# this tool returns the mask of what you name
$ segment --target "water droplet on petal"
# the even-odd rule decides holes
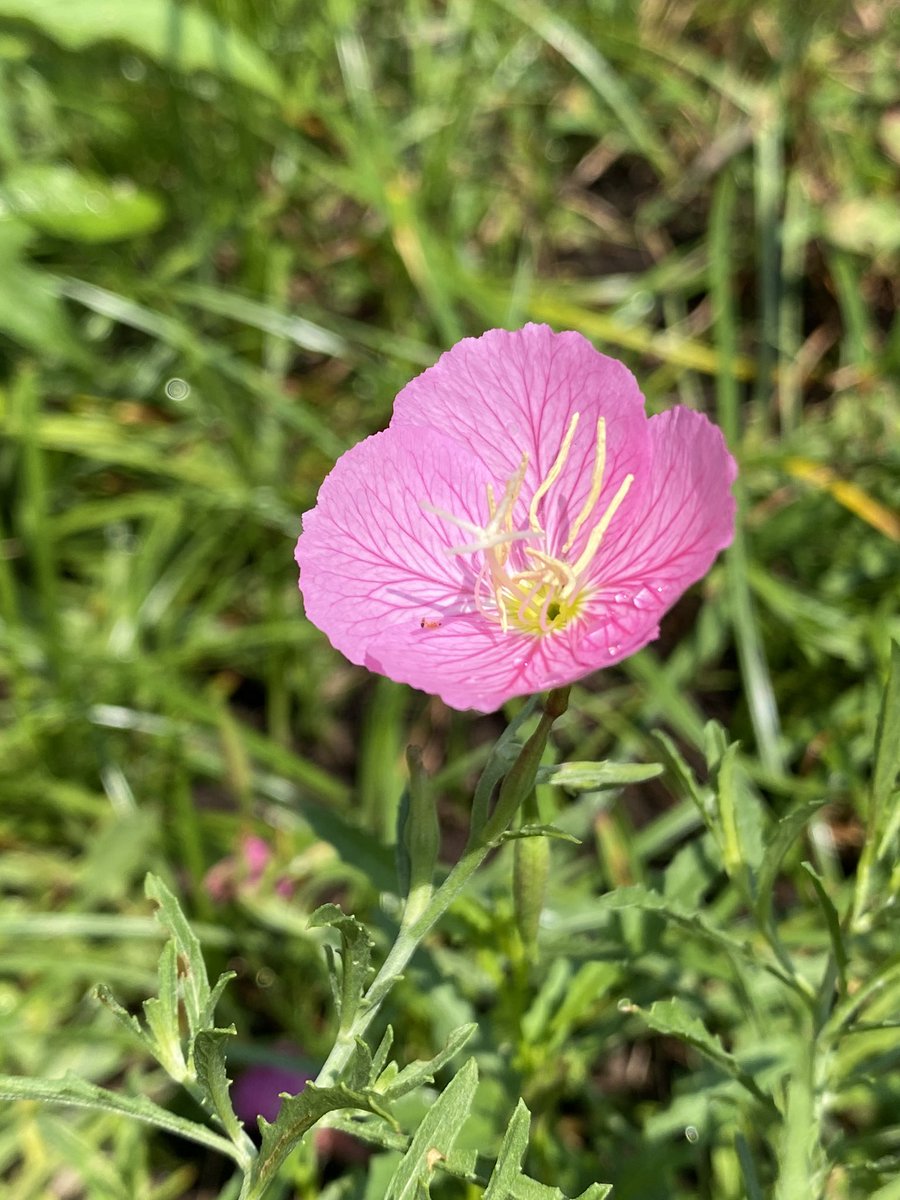
[[[617,603],[622,603],[626,602],[629,598],[628,594],[624,592],[617,592],[614,596],[614,601]]]
[[[656,595],[646,586],[642,586],[636,594],[632,597],[631,602],[634,607],[641,610],[645,610],[655,607],[658,603]]]
[[[608,647],[608,653],[611,657],[617,655],[620,651],[621,647],[619,644],[615,644]]]

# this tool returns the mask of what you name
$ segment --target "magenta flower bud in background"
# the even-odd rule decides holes
[[[720,431],[701,414],[681,407],[648,419],[636,380],[623,364],[598,352],[578,332],[554,333],[547,326],[529,325],[516,332],[497,330],[460,342],[399,393],[389,428],[345,452],[323,484],[315,508],[305,514],[296,554],[307,615],[352,662],[439,696],[452,707],[493,711],[510,698],[567,684],[632,654],[658,636],[660,619],[690,584],[701,578],[733,536],[735,505],[730,489],[737,470]]]
[[[280,1066],[261,1064],[250,1067],[238,1076],[231,1088],[232,1105],[240,1121],[252,1130],[257,1128],[260,1115],[271,1123],[277,1118],[282,1102],[282,1093],[295,1095],[302,1091],[312,1079],[310,1075]],[[325,1127],[315,1131],[315,1147],[320,1158],[327,1158],[346,1163],[366,1162],[370,1154],[369,1148],[353,1137],[341,1131]],[[293,1047],[287,1046],[286,1053],[293,1053]]]
[[[231,1097],[235,1113],[244,1124],[254,1128],[260,1115],[270,1122],[275,1120],[281,1105],[281,1093],[298,1094],[313,1077],[281,1066],[261,1064],[250,1067],[238,1076],[231,1089]]]

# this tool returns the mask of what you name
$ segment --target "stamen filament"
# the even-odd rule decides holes
[[[629,473],[624,479],[617,492],[601,519],[591,532],[587,543],[581,555],[572,568],[573,573],[577,578],[591,561],[598,550],[603,537],[618,509],[624,500],[634,480],[634,475]]]
[[[561,446],[554,462],[549,471],[534,493],[529,508],[529,522],[532,530],[540,530],[541,526],[537,517],[539,503],[558,477],[567,459],[577,426],[580,414],[576,411],[572,416]]]
[[[597,422],[595,459],[592,475],[591,490],[582,508],[575,519],[570,529],[567,539],[562,548],[564,555],[571,549],[581,528],[591,515],[600,497],[604,480],[606,460],[606,424],[605,419],[601,417]]]

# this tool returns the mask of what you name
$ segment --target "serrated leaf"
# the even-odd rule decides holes
[[[164,206],[156,196],[138,189],[128,181],[109,181],[100,176],[83,173],[64,163],[24,163],[9,171],[0,186],[0,200],[6,209],[40,231],[49,235],[89,243],[100,243],[133,237],[157,229],[164,217]]]
[[[509,1194],[510,1200],[567,1200],[564,1194],[558,1187],[544,1184],[524,1175],[520,1175],[514,1182],[512,1190]],[[612,1193],[612,1185],[592,1184],[574,1200],[604,1200]]]
[[[94,990],[94,994],[100,1003],[106,1007],[123,1027],[153,1054],[155,1050],[152,1042],[136,1017],[128,1012],[117,1000],[108,986],[104,984],[98,984]]]
[[[719,1038],[708,1031],[701,1020],[689,1011],[682,1001],[674,999],[653,1002],[649,1010],[637,1007],[633,1009],[652,1030],[669,1036],[673,1036],[690,1045],[743,1085],[756,1098],[774,1109],[773,1102],[743,1069],[731,1053],[725,1050]]]
[[[528,1145],[531,1115],[523,1100],[520,1099],[505,1132],[495,1166],[483,1195],[483,1200],[506,1200],[512,1191],[515,1181],[521,1174],[521,1167]]]
[[[403,1068],[390,1084],[381,1091],[386,1100],[394,1101],[423,1085],[433,1082],[435,1075],[465,1046],[477,1029],[477,1024],[469,1023],[459,1027],[450,1034],[443,1049],[430,1060],[414,1062]]]
[[[145,882],[145,894],[159,905],[155,914],[157,919],[169,933],[175,948],[177,970],[181,988],[181,995],[191,1039],[201,1027],[203,1014],[206,1010],[211,993],[205,963],[200,944],[183,913],[175,896],[158,877],[148,873]]]
[[[185,1079],[188,1072],[182,1049],[178,1000],[179,988],[177,958],[178,951],[175,941],[168,941],[161,951],[158,969],[158,996],[146,1000],[142,1007],[154,1046],[154,1053],[160,1063],[173,1079],[180,1081]]]
[[[0,17],[26,20],[64,47],[77,51],[99,42],[118,40],[165,66],[184,72],[205,71],[244,85],[264,95],[278,99],[283,91],[276,71],[258,48],[237,31],[219,22],[199,8],[172,0],[145,0],[130,4],[112,0],[0,0]]]
[[[716,946],[726,954],[739,956],[744,962],[767,971],[793,987],[793,981],[774,961],[761,957],[758,948],[751,943],[742,941],[710,924],[699,910],[680,906],[671,902],[661,894],[640,884],[619,888],[592,901],[589,908],[574,914],[556,917],[545,936],[545,940],[552,940],[552,934],[568,934],[591,931],[601,924],[606,911],[634,908],[655,913],[683,929],[687,935],[701,937]]]
[[[469,1059],[430,1108],[416,1132],[391,1181],[385,1200],[414,1200],[424,1186],[426,1195],[436,1164],[449,1154],[471,1109],[478,1083],[478,1070],[474,1059]]]
[[[211,991],[201,1014],[200,1024],[202,1029],[208,1029],[213,1025],[215,1009],[227,984],[236,977],[236,971],[228,971],[221,974]]]
[[[234,1112],[230,1097],[230,1080],[226,1073],[225,1042],[236,1034],[236,1029],[232,1026],[224,1029],[200,1030],[194,1040],[194,1062],[197,1078],[214,1112],[228,1135],[236,1145],[243,1145],[246,1141],[242,1126]]]
[[[373,1075],[376,1079],[380,1077],[385,1069],[390,1051],[393,1043],[394,1035],[392,1026],[388,1025],[385,1030],[383,1037],[373,1057],[372,1066]]]
[[[380,1097],[370,1090],[355,1091],[342,1084],[321,1088],[310,1082],[299,1095],[284,1097],[276,1121],[271,1123],[262,1118],[258,1119],[262,1140],[259,1157],[252,1171],[251,1195],[262,1195],[284,1161],[305,1133],[329,1112],[344,1109],[357,1109],[370,1112],[393,1123],[393,1118]]]
[[[355,1038],[353,1048],[348,1061],[341,1074],[342,1081],[350,1088],[356,1090],[364,1088],[373,1083],[373,1070],[372,1057],[367,1045],[361,1038]]]
[[[693,1014],[677,998],[654,1002],[648,1010],[639,1008],[635,1009],[648,1026],[658,1032],[675,1037],[691,1045],[731,1074],[740,1070],[734,1058],[724,1049],[719,1038],[709,1032],[698,1017]]]
[[[571,791],[593,791],[620,787],[657,777],[663,773],[664,767],[659,763],[644,764],[640,763],[586,762],[569,762],[557,765],[539,767],[537,775],[537,783],[563,787]]]
[[[326,904],[317,909],[309,918],[309,927],[331,927],[338,930],[342,943],[339,1011],[340,1027],[343,1032],[351,1026],[368,981],[373,940],[367,929],[353,916],[345,914],[336,904]]]
[[[240,1164],[241,1158],[236,1147],[225,1138],[203,1126],[174,1115],[145,1097],[134,1098],[117,1092],[112,1092],[71,1075],[49,1079],[0,1076],[0,1100],[34,1100],[121,1114],[162,1129],[224,1154]]]

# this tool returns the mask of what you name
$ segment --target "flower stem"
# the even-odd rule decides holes
[[[475,828],[461,857],[417,917],[408,924],[402,925],[395,942],[359,1005],[353,1022],[340,1033],[315,1083],[326,1087],[337,1080],[350,1057],[357,1038],[362,1037],[423,939],[446,911],[507,829],[519,808],[531,792],[552,724],[567,708],[569,688],[552,690],[548,695],[537,727],[523,747],[502,782],[494,810],[479,828]]]

